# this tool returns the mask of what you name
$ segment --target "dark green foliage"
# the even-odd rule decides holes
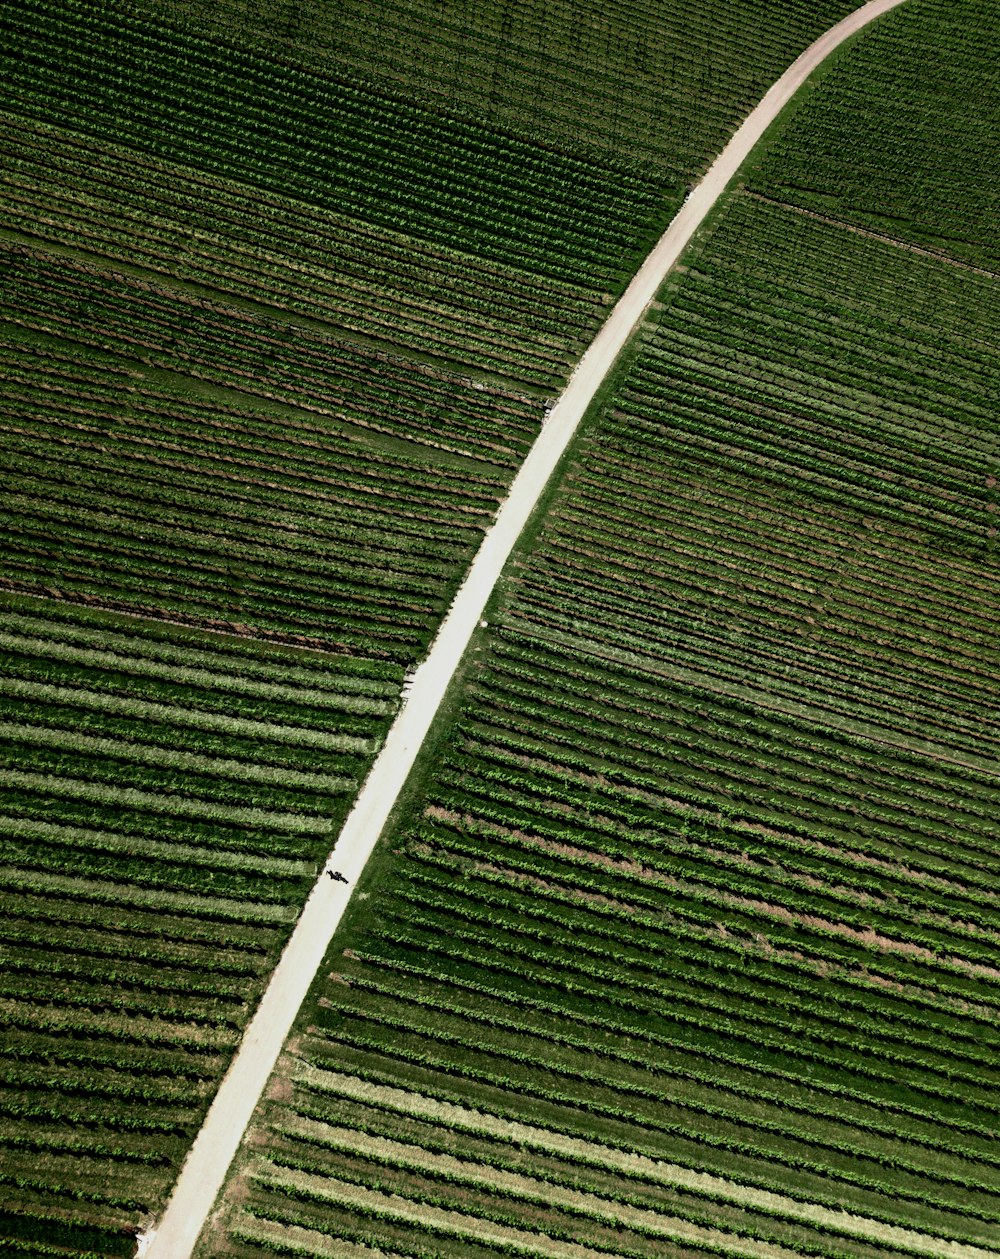
[[[514,1151],[499,1133],[485,1157],[483,1132],[516,1121],[535,1155],[560,1159],[556,1182],[585,1174],[604,1150],[605,1196],[619,1206],[628,1196],[621,1149],[643,1154],[651,1183],[660,1160],[780,1196],[752,1198],[739,1225],[730,1213],[741,1191],[717,1182],[707,1221],[815,1255],[903,1254],[882,1224],[988,1247],[1000,1222],[997,1087],[1000,1082],[996,953],[1000,742],[993,679],[1000,664],[996,523],[997,280],[743,193],[733,196],[708,236],[669,285],[509,573],[451,723],[385,859],[383,885],[329,958],[329,978],[301,1017],[287,1095],[263,1108],[255,1130],[281,1173],[248,1163],[235,1183],[262,1216],[278,1220],[277,1192],[296,1197],[294,1170],[314,1172],[301,1201],[326,1192],[343,1211],[357,1180],[418,1205],[447,1190],[454,1211],[467,1210],[462,1168],[437,1158],[443,1148],[470,1170]],[[532,1212],[532,1185],[506,1195],[499,1184],[476,1210]],[[555,1237],[571,1211],[553,1196],[539,1228]],[[389,1139],[404,1125],[396,1155],[366,1139],[376,1112]],[[662,1203],[662,1216],[692,1221],[703,1201]],[[379,1229],[400,1229],[396,1198],[382,1202]],[[577,1240],[600,1247],[595,1205]],[[806,1202],[831,1212],[805,1223],[795,1204]],[[868,1219],[857,1235],[840,1212]],[[639,1230],[621,1226],[625,1254]],[[232,1228],[248,1224],[234,1203]]]
[[[0,1253],[17,1253],[23,1245],[23,1253],[56,1254],[75,1254],[87,1259],[91,1256],[128,1259],[135,1253],[135,1233],[123,1229],[94,1227],[83,1222],[76,1223],[0,1210]],[[48,1250],[41,1247],[53,1247]]]
[[[2,1014],[4,1054],[0,1062],[0,1172],[7,1192],[31,1201],[91,1203],[125,1221],[159,1206],[361,778],[395,709],[401,670],[385,664],[237,640],[20,597],[3,596],[2,627],[6,666],[0,681],[0,854],[4,869]],[[53,1225],[23,1225],[32,1238],[104,1255],[98,1244]]]
[[[2,620],[0,857],[4,863],[0,1179],[13,1207],[0,1220],[1,1249],[41,1254],[130,1254],[122,1224],[156,1213],[396,705],[404,669],[420,658],[551,398],[690,182],[771,79],[850,4],[647,6],[487,5],[320,5],[28,3],[0,5],[5,104],[0,372],[5,380]],[[406,1127],[385,1091],[367,1110],[329,1084],[340,1071],[628,1153],[675,1161],[768,1190],[963,1240],[985,1241],[996,1224],[995,1089],[1000,1071],[991,980],[997,805],[990,720],[996,366],[983,313],[990,283],[897,256],[793,215],[740,200],[666,306],[513,577],[483,664],[365,923],[305,1019],[297,1080],[268,1137],[284,1182],[249,1186],[259,1216],[416,1257],[521,1252],[520,1241],[472,1240],[478,1221],[642,1258],[733,1251],[751,1237],[830,1259],[878,1259],[880,1243],[795,1216],[548,1153],[544,1173],[501,1142],[413,1119],[413,1148],[456,1153],[468,1166],[424,1169],[279,1126],[334,1117],[368,1135]],[[350,1207],[294,1182],[305,1171],[380,1195]],[[245,1213],[232,1218],[237,1253],[288,1248]],[[474,1177],[486,1145],[496,1168],[539,1178],[534,1196]],[[455,1212],[457,1227],[397,1218],[387,1194]],[[635,1192],[676,1231],[615,1219]],[[972,202],[927,236],[976,235]],[[544,1190],[569,1185],[606,1202],[548,1206]]]
[[[749,180],[752,188],[760,193],[995,271],[1000,267],[1000,184],[995,163],[983,158],[994,150],[1000,115],[995,69],[1000,53],[994,10],[989,0],[971,0],[958,6],[946,0],[910,0],[877,23],[851,53],[824,71],[820,82]]]

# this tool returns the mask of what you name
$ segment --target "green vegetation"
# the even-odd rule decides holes
[[[22,2],[0,2],[0,68],[5,86],[0,143],[0,361],[4,495],[0,510],[0,719],[5,972],[0,1250],[35,1255],[128,1255],[134,1229],[159,1210],[274,961],[395,710],[405,671],[419,660],[553,397],[637,264],[740,117],[804,45],[854,6],[850,0],[607,6],[582,15],[570,5],[383,6],[374,22],[372,5]],[[439,1216],[432,1254],[450,1225]]]
[[[30,318],[53,304],[64,329],[75,305],[58,288],[97,287],[80,295],[76,314],[118,309],[118,327],[110,335],[239,385],[249,379],[251,392],[346,405],[365,424],[365,405],[323,394],[359,376],[381,390],[376,427],[478,453],[509,433],[503,396],[472,399],[473,425],[464,414],[462,372],[496,376],[536,393],[553,393],[600,322],[609,292],[621,289],[678,198],[678,182],[540,148],[530,142],[226,47],[97,6],[50,14],[50,6],[27,5],[7,14],[4,72],[19,97],[7,178],[15,225],[22,235],[139,265],[139,278],[51,258],[48,272],[13,244],[17,296],[7,302]],[[342,345],[344,329],[418,356],[448,373],[436,389],[410,358],[381,365],[385,347]],[[541,412],[520,399],[520,443],[498,447],[509,472],[534,434]],[[150,272],[206,286],[210,294],[149,288]],[[219,304],[219,294],[264,304],[256,319]],[[273,324],[288,311],[320,325]],[[408,405],[391,406],[402,376]],[[66,155],[66,128],[75,141]],[[73,340],[82,331],[70,317]]]
[[[736,122],[752,108],[781,71],[813,40],[856,7],[852,0],[710,0],[697,6],[641,0],[582,6],[570,0],[467,0],[443,6],[430,0],[385,0],[374,10],[369,0],[345,0],[333,8],[323,0],[294,0],[265,7],[250,0],[146,0],[132,9],[164,19],[193,35],[232,42],[263,55],[425,105],[436,114],[470,118],[487,125],[495,143],[500,132],[515,133],[550,148],[605,162],[609,157],[642,169],[652,181],[684,181],[703,169],[725,143]]]
[[[772,197],[993,270],[1000,268],[1000,176],[989,156],[995,149],[1000,117],[995,68],[998,54],[995,12],[988,0],[971,0],[958,6],[943,0],[908,0],[905,17],[879,22],[850,55],[824,68],[822,90],[812,94],[776,143],[749,186]]]
[[[397,1255],[829,1256],[994,1254],[1000,1221],[998,1123],[1000,740],[994,682],[1000,662],[996,514],[999,278],[964,265],[987,240],[967,214],[969,253],[935,257],[909,243],[945,239],[954,205],[930,203],[900,243],[818,218],[778,181],[793,134],[826,197],[856,151],[878,152],[878,120],[815,140],[861,56],[870,98],[890,98],[906,40],[931,42],[936,14],[950,63],[940,79],[996,79],[998,60],[957,39],[941,5],[912,3],[842,57],[678,271],[510,568],[448,730],[408,814],[388,839],[384,879],[332,949],[230,1182],[224,1226],[202,1240],[205,1255],[334,1254],[347,1242]],[[966,103],[952,93],[922,98],[934,135],[956,134]],[[954,185],[982,159],[958,144],[935,155]]]
[[[458,575],[471,558],[500,496],[501,482],[490,465],[454,466],[421,456],[415,446],[361,438],[293,406],[265,410],[237,394],[217,395],[105,354],[98,360],[43,337],[0,340],[0,359],[8,373],[8,404],[4,418],[7,492],[0,513],[6,579],[20,588],[216,627],[313,644],[318,647],[411,663],[429,643]]]
[[[117,1230],[162,1200],[384,730],[396,709],[400,666],[243,641],[24,597],[4,596],[0,690],[0,837],[4,888],[0,928],[3,950],[0,1170],[6,1203],[17,1203],[20,1234],[62,1245],[73,1221]]]

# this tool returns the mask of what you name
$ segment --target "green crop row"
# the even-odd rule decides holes
[[[0,993],[5,1052],[0,1063],[0,1103],[8,1136],[31,1122],[43,1144],[31,1158],[15,1142],[6,1159],[33,1172],[4,1179],[10,1202],[73,1201],[84,1219],[134,1220],[162,1201],[330,842],[334,819],[345,810],[395,708],[399,671],[374,662],[231,639],[81,608],[7,596],[1,612],[9,669],[3,681],[3,759],[0,849],[6,876],[2,933],[6,966]]]
[[[960,14],[941,0],[901,11],[874,29],[855,55],[835,67],[750,179],[755,189],[886,235],[995,270],[1000,257],[996,218],[988,211],[997,194],[996,171],[976,158],[999,121],[994,91],[995,35],[985,0],[976,0]],[[892,110],[890,102],[906,101],[904,115]],[[939,162],[937,154],[947,151],[950,160]]]
[[[822,1239],[770,1206],[740,1207],[712,1193],[711,1188],[671,1190],[661,1183],[647,1184],[638,1169],[625,1165],[613,1171],[598,1164],[578,1164],[552,1150],[516,1147],[481,1132],[474,1136],[445,1122],[405,1117],[372,1098],[366,1103],[307,1092],[297,1087],[290,1105],[268,1116],[273,1148],[292,1155],[306,1148],[364,1161],[372,1156],[365,1136],[408,1143],[403,1157],[416,1156],[423,1168],[426,1154],[458,1157],[463,1168],[474,1169],[480,1183],[495,1169],[527,1176],[542,1198],[550,1186],[596,1196],[595,1209],[611,1215],[620,1206],[683,1221],[701,1228],[730,1231],[740,1237],[762,1238],[808,1254],[847,1255],[837,1244],[845,1239],[831,1219],[825,1223]],[[879,1259],[883,1251],[876,1245],[859,1251],[867,1259]]]
[[[531,1058],[523,1066],[518,1056],[493,1049],[481,1059],[468,1046],[448,1046],[435,1036],[427,1049],[420,1037],[394,1027],[380,1028],[378,1019],[369,1014],[344,1028],[334,1014],[319,1012],[318,1021],[332,1042],[365,1053],[385,1055],[421,1069],[505,1091],[517,1089],[517,1093],[607,1119],[615,1119],[638,1130],[671,1137],[679,1141],[790,1169],[880,1194],[890,1199],[924,1203],[989,1222],[996,1219],[988,1193],[979,1193],[975,1179],[952,1190],[919,1174],[913,1177],[886,1155],[874,1159],[874,1167],[847,1145],[843,1154],[817,1150],[807,1136],[804,1143],[780,1137],[768,1142],[759,1129],[717,1114],[709,1125],[674,1117],[678,1108],[664,1106],[655,1093],[643,1100],[641,1090],[608,1085],[600,1075],[564,1069]],[[874,1170],[881,1162],[886,1172]]]
[[[729,986],[724,977],[707,976],[699,985],[669,974],[639,975],[619,962],[606,944],[576,950],[539,948],[525,931],[498,931],[492,945],[497,957],[521,958],[525,974],[555,989],[571,977],[595,1000],[624,1010],[637,1003],[661,1017],[669,1015],[671,1005],[682,1001],[703,1026],[749,1035],[761,1035],[783,1050],[796,1043],[823,1060],[849,1065],[851,1054],[864,1054],[876,1075],[905,1075],[909,1087],[938,1096],[953,1094],[981,1107],[989,1103],[975,1074],[960,1058],[951,1061],[900,1034],[890,1044],[888,1036],[858,1034],[848,1040],[833,1010],[821,1019],[805,1011],[788,1013],[777,1005],[734,1000],[723,996]],[[392,920],[385,927],[386,936],[415,948],[441,949],[434,942],[436,934],[463,958],[483,966],[485,954],[491,946],[488,933],[458,919],[452,910],[446,932],[435,918],[421,917],[409,906],[398,924]]]

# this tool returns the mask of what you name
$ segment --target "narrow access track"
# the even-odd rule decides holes
[[[696,187],[642,265],[581,360],[524,461],[441,626],[339,836],[331,861],[347,877],[348,885],[319,877],[184,1164],[160,1224],[140,1239],[139,1252],[146,1259],[189,1259],[293,1022],[345,910],[352,885],[358,880],[393,808],[499,576],[530,515],[593,398],[672,267],[764,133],[807,78],[844,41],[904,0],[870,0],[815,41],[767,92]]]

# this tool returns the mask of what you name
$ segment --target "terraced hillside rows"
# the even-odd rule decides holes
[[[0,4],[0,363],[4,497],[0,506],[4,828],[8,882],[4,1189],[0,1244],[22,1254],[129,1254],[137,1228],[157,1212],[290,927],[397,705],[404,675],[421,657],[550,401],[648,246],[748,105],[813,37],[853,7],[851,2],[681,5],[593,10],[580,48],[552,6],[515,5],[500,44],[514,81],[483,83],[475,63],[452,93],[456,13],[394,13],[394,60],[371,57],[369,11],[277,7],[9,0]],[[462,47],[470,53],[492,35],[493,8],[466,9]],[[639,148],[630,137],[644,98],[655,123]],[[532,85],[558,61],[558,90],[542,96]],[[427,73],[416,85],[400,70],[417,56]],[[430,21],[441,39],[435,61],[421,33]]]
[[[494,606],[435,754],[301,1015],[202,1255],[315,1254],[622,1256],[997,1256],[1000,1231],[997,1088],[1000,1063],[1000,921],[996,893],[1000,806],[996,514],[1000,277],[902,241],[880,239],[785,204],[765,178],[782,139],[677,276],[577,447]],[[939,31],[943,77],[995,77],[999,60],[957,37],[950,7],[916,0],[885,20],[873,96],[892,96],[901,46]],[[790,125],[806,143],[849,69],[830,74]],[[876,128],[840,129],[833,166],[870,158],[879,144]],[[954,95],[923,102],[936,134],[955,134],[962,104]],[[920,232],[939,237],[950,208],[926,206]],[[971,152],[946,147],[937,160],[960,170]]]

